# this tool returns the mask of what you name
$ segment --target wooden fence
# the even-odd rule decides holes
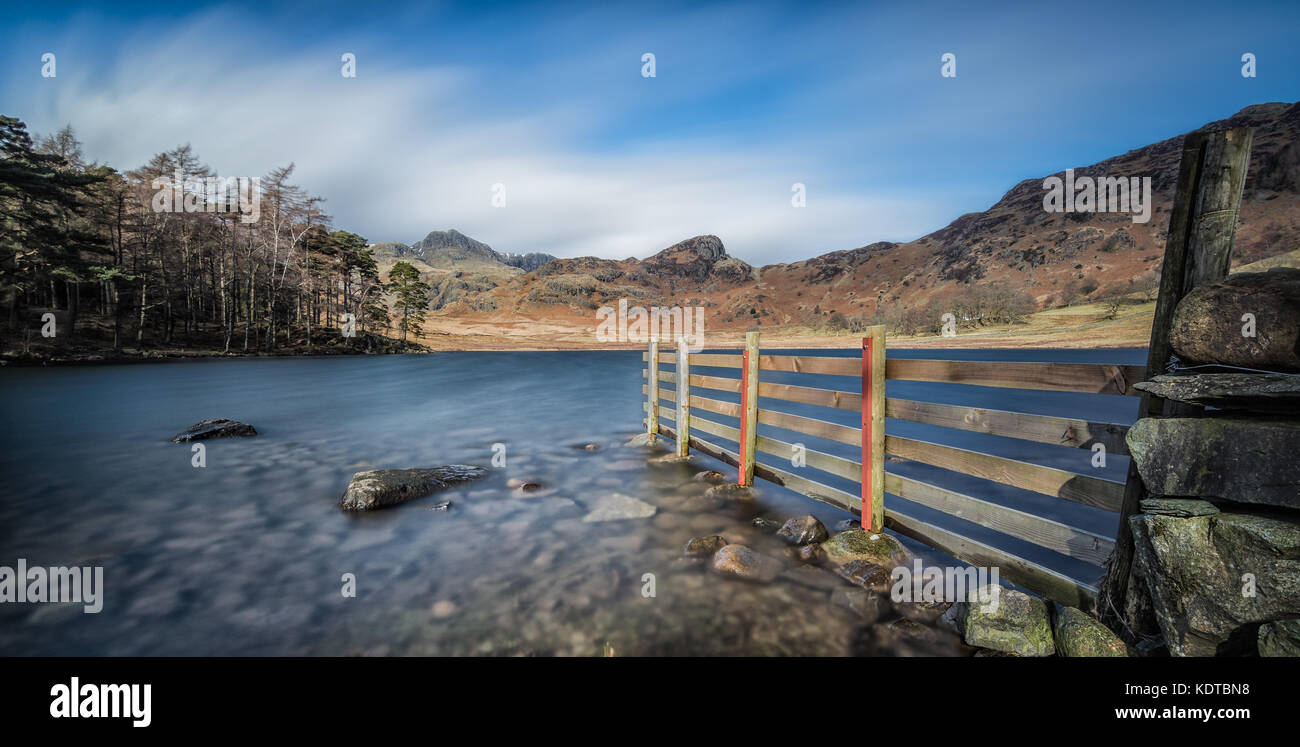
[[[674,440],[678,456],[686,456],[691,448],[738,468],[738,483],[747,484],[756,476],[862,517],[863,528],[889,528],[973,565],[998,568],[1001,577],[1064,604],[1087,609],[1094,605],[1105,560],[1115,546],[1115,534],[1087,530],[1073,522],[1050,518],[884,470],[885,456],[921,463],[1112,512],[1120,512],[1126,483],[1022,460],[885,433],[886,418],[1084,449],[1101,443],[1109,454],[1127,455],[1123,424],[885,397],[885,379],[1083,393],[1138,395],[1130,386],[1144,378],[1143,366],[1060,363],[931,360],[887,358],[883,328],[875,327],[862,340],[862,358],[760,354],[758,333],[750,333],[738,354],[690,353],[679,339],[676,352],[661,351],[652,339],[643,370],[647,432]],[[1083,562],[1089,572],[1068,574],[981,540],[968,537],[913,516],[896,502],[886,503],[888,493]],[[858,378],[858,392],[759,381],[760,370]],[[859,428],[757,406],[761,398],[861,413]],[[807,448],[758,433],[763,425],[861,448],[859,461]],[[802,466],[859,484],[856,494],[804,476]],[[693,366],[737,369],[738,378],[692,374]],[[700,390],[740,393],[740,405],[695,393]],[[699,413],[713,413],[740,419],[739,429],[704,417]],[[791,466],[787,469],[756,458],[758,453],[779,457]],[[738,443],[737,452],[707,440],[708,435]],[[790,456],[798,452],[803,464],[794,467]],[[660,364],[673,364],[675,371],[661,370]]]

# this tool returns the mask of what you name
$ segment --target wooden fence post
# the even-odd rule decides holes
[[[658,375],[658,339],[653,337],[649,341],[648,377],[649,381],[647,386],[649,407],[648,411],[647,426],[648,439],[651,444],[655,443],[658,431],[658,408],[659,398]]]
[[[745,486],[752,486],[755,462],[758,401],[759,361],[759,332],[748,332],[742,358],[741,408],[740,449],[740,463],[738,475],[738,484]]]
[[[1210,133],[1196,132],[1185,135],[1179,173],[1170,220],[1159,291],[1151,332],[1145,379],[1164,372],[1172,352],[1169,337],[1175,307],[1193,287],[1223,279],[1227,274],[1253,138],[1252,128],[1238,128]],[[1146,489],[1134,464],[1130,462],[1124,498],[1121,507],[1115,545],[1098,598],[1098,611],[1102,620],[1131,633],[1125,614],[1134,548],[1128,517],[1137,513]],[[1143,393],[1139,406],[1138,418],[1187,414],[1190,408]]]
[[[861,434],[862,440],[861,467],[862,527],[870,531],[881,531],[884,524],[884,450],[885,428],[884,423],[885,401],[885,335],[883,326],[874,326],[869,328],[867,337],[862,338],[862,383]]]
[[[690,413],[689,354],[687,343],[684,337],[678,337],[678,343],[676,371],[677,415],[677,457],[685,457],[689,456],[689,417]]]

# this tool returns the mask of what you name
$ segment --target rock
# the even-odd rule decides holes
[[[515,488],[515,493],[517,497],[525,497],[531,494],[535,494],[542,490],[542,486],[538,483],[527,481],[521,481]]]
[[[986,587],[978,592],[977,599],[984,599],[991,592],[995,595],[994,601],[986,603],[975,602],[966,604],[965,642],[969,645],[1027,656],[1049,656],[1056,652],[1047,601],[1011,589]]]
[[[938,626],[951,632],[957,632],[947,626],[939,625],[939,620],[954,606],[952,602],[942,601],[929,601],[925,602],[895,602],[892,607],[900,616],[927,626]]]
[[[826,554],[820,545],[812,544],[800,546],[797,551],[797,558],[804,563],[819,564],[826,560]]]
[[[431,612],[435,618],[442,619],[452,616],[458,611],[458,607],[455,603],[448,600],[440,600],[433,605]]]
[[[341,500],[341,508],[345,510],[370,510],[405,502],[457,484],[479,478],[487,474],[487,470],[481,467],[469,465],[449,465],[431,468],[370,470],[354,474]]]
[[[1155,616],[1171,656],[1205,656],[1249,653],[1257,636],[1255,625],[1293,617],[1300,608],[1300,520],[1281,516],[1226,512],[1189,518],[1142,514],[1129,518],[1134,540],[1134,566],[1150,590]]]
[[[958,637],[942,630],[928,627],[907,619],[898,619],[888,623],[863,626],[858,629],[849,645],[853,655],[877,657],[956,656],[969,653],[969,649],[963,647]]]
[[[689,455],[683,457],[673,453],[669,453],[649,460],[651,464],[662,465],[687,464],[691,462],[693,457]]]
[[[256,436],[257,432],[253,426],[244,423],[223,418],[200,421],[172,438],[172,442],[179,443],[219,438]]]
[[[1258,633],[1258,649],[1260,657],[1300,657],[1300,619],[1291,619],[1267,623],[1261,626]]]
[[[841,532],[850,530],[861,529],[861,524],[859,520],[855,519],[845,519],[835,523],[835,528],[837,532]]]
[[[434,511],[445,511],[449,510],[452,504],[451,501],[441,501],[432,504],[427,507],[427,510]]]
[[[775,579],[783,571],[783,565],[780,561],[758,553],[746,546],[733,544],[724,546],[714,555],[712,566],[718,572],[747,580],[767,583]]]
[[[610,521],[652,517],[656,512],[656,507],[638,499],[618,493],[612,493],[597,499],[590,507],[589,513],[583,517],[583,522],[595,522]]]
[[[652,446],[658,443],[658,439],[652,439],[651,435],[647,433],[642,433],[635,436],[628,441],[624,443],[624,446],[631,447],[641,447]]]
[[[887,614],[891,609],[888,599],[884,596],[859,589],[852,589],[841,586],[832,592],[830,600],[832,605],[848,610],[860,617],[865,624],[872,624]]]
[[[1260,369],[1300,371],[1300,268],[1274,268],[1264,273],[1240,273],[1222,281],[1196,287],[1180,301],[1174,312],[1170,334],[1170,344],[1178,355],[1188,361],[1202,363],[1219,363]],[[1255,337],[1243,336],[1243,315],[1250,313],[1255,317]]]
[[[883,567],[891,568],[911,565],[912,555],[893,537],[882,532],[872,533],[860,529],[841,532],[824,541],[821,545],[826,552],[829,561],[836,564],[841,564],[857,559],[862,559]]]
[[[964,635],[966,620],[966,603],[954,603],[941,615],[935,623],[937,627],[959,635]]]
[[[780,573],[780,579],[821,591],[829,591],[839,588],[845,588],[842,580],[832,573],[823,569],[808,565],[800,565]]]
[[[598,443],[580,443],[573,445],[573,448],[579,450],[583,450],[591,452],[598,451],[602,448]]]
[[[688,556],[710,556],[715,554],[727,544],[726,539],[718,535],[711,535],[705,537],[693,538],[686,543],[684,550],[684,554]]]
[[[725,483],[710,487],[704,495],[714,498],[727,499],[748,500],[753,498],[753,492],[752,488],[740,485],[736,483]]]
[[[716,484],[720,484],[726,482],[727,478],[723,473],[712,470],[706,470],[696,474],[691,478],[695,481],[706,482]]]
[[[1127,648],[1122,640],[1106,626],[1091,616],[1076,608],[1066,606],[1056,617],[1054,635],[1057,654],[1066,657],[1127,657]]]
[[[836,573],[849,582],[869,590],[882,593],[887,592],[892,588],[892,579],[889,571],[866,560],[856,559],[848,562],[836,569]]]
[[[1227,410],[1246,410],[1276,415],[1300,413],[1300,377],[1283,374],[1249,373],[1205,373],[1190,375],[1157,375],[1151,381],[1135,383],[1135,388],[1166,399],[1196,405],[1214,407]]]
[[[751,523],[754,527],[768,531],[775,531],[781,528],[782,524],[779,522],[761,517],[754,517]]]
[[[1199,499],[1167,498],[1151,498],[1140,500],[1141,512],[1151,514],[1187,518],[1187,517],[1208,515],[1219,513],[1220,509],[1207,501]]]
[[[804,516],[790,519],[776,532],[777,536],[794,545],[805,545],[824,542],[828,537],[828,533],[824,525],[812,515]]]
[[[1129,430],[1126,440],[1141,477],[1150,492],[1159,496],[1220,498],[1233,501],[1300,508],[1300,435],[1300,421],[1216,417],[1143,419]]]

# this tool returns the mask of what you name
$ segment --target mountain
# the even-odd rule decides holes
[[[1090,165],[1073,168],[1073,177],[1151,177],[1150,220],[1136,223],[1130,213],[1046,212],[1044,177],[1029,178],[1012,187],[990,209],[960,216],[941,229],[908,243],[878,242],[793,262],[755,268],[729,255],[717,235],[700,235],[675,244],[645,259],[549,258],[531,267],[455,231],[435,231],[408,250],[436,271],[457,273],[439,292],[431,330],[439,320],[503,325],[519,319],[592,327],[593,310],[626,297],[633,306],[703,306],[712,330],[741,330],[756,326],[823,327],[870,320],[889,321],[905,310],[921,310],[927,318],[979,295],[999,295],[1024,308],[1045,308],[1102,297],[1151,295],[1158,277],[1183,140],[1181,135]],[[1269,103],[1248,107],[1229,118],[1203,126],[1202,132],[1251,125],[1255,135],[1234,250],[1234,267],[1300,249],[1300,104]]]
[[[373,245],[377,254],[387,254],[397,257],[419,259],[431,268],[490,271],[496,269],[513,268],[526,272],[534,270],[553,259],[552,255],[541,253],[513,254],[496,252],[489,245],[465,235],[454,229],[442,231],[432,231],[422,239],[409,246],[394,242]]]

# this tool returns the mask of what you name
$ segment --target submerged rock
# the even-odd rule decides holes
[[[819,544],[809,544],[798,547],[797,554],[798,559],[805,563],[816,564],[823,563],[826,559],[826,554]]]
[[[889,600],[882,595],[873,593],[860,589],[854,589],[841,586],[832,592],[830,599],[832,605],[849,611],[857,615],[865,625],[873,623],[885,616],[892,609]]]
[[[712,566],[715,571],[746,580],[766,583],[775,579],[782,571],[784,566],[780,561],[758,553],[747,546],[732,544],[718,550],[713,559]]]
[[[624,446],[631,447],[641,447],[652,446],[658,443],[667,441],[663,437],[653,438],[649,433],[642,433],[633,437],[628,441],[624,443]]]
[[[1064,607],[1056,617],[1054,633],[1057,654],[1066,657],[1127,657],[1127,648],[1117,635],[1099,621],[1081,610],[1071,607]]]
[[[656,513],[657,507],[633,497],[618,493],[611,493],[597,499],[590,507],[589,513],[582,518],[584,522],[597,522],[644,518],[652,517]]]
[[[687,542],[684,548],[684,554],[688,556],[711,556],[728,544],[726,539],[718,535],[709,535],[711,536],[693,538]]]
[[[692,479],[696,481],[705,482],[716,484],[720,484],[726,482],[728,478],[723,473],[713,470],[705,470],[694,475]]]
[[[794,545],[805,545],[824,542],[828,537],[828,533],[824,525],[812,515],[806,515],[801,517],[791,518],[777,531],[777,536]]]
[[[869,561],[860,559],[849,561],[836,569],[836,573],[849,582],[856,585],[872,591],[881,593],[888,592],[893,585],[890,572],[884,568]]]
[[[987,587],[979,591],[976,598],[985,599],[991,590],[994,595],[993,601],[986,603],[966,603],[965,642],[969,645],[1032,657],[1049,656],[1056,652],[1047,603],[1043,599],[1002,587],[991,589]]]
[[[753,498],[753,492],[752,488],[740,485],[736,483],[724,483],[709,488],[705,495],[712,498],[747,500]]]
[[[752,526],[764,530],[771,532],[775,531],[781,528],[782,524],[779,522],[761,517],[754,517],[751,522]]]
[[[1232,501],[1300,508],[1300,435],[1300,421],[1228,417],[1196,417],[1192,418],[1142,418],[1132,427],[1125,438],[1147,490],[1158,496],[1213,497]]]
[[[468,465],[449,465],[431,468],[371,470],[354,474],[341,500],[341,508],[345,510],[370,510],[405,502],[457,484],[479,478],[487,474],[487,470],[481,467]]]
[[[201,421],[173,437],[171,442],[180,443],[219,438],[256,436],[257,432],[253,426],[240,422],[222,418]]]
[[[1130,518],[1134,541],[1135,572],[1139,572],[1151,593],[1154,612],[1171,656],[1206,656],[1249,653],[1257,634],[1256,625],[1295,616],[1300,607],[1300,521],[1282,516],[1226,512],[1188,518],[1143,514]]]

